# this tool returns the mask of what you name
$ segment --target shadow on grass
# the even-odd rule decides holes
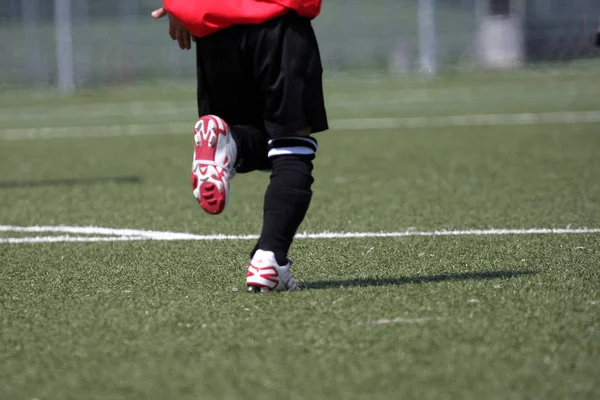
[[[143,181],[141,177],[133,176],[131,177],[110,177],[88,178],[77,178],[53,180],[27,181],[0,181],[0,189],[25,188],[45,187],[52,186],[70,186],[83,185],[106,184],[114,183],[119,184],[141,184]]]
[[[320,289],[356,287],[382,286],[412,284],[433,283],[447,281],[478,280],[505,279],[514,278],[527,275],[532,275],[536,273],[535,271],[485,271],[481,272],[477,272],[450,274],[429,275],[412,277],[386,278],[376,279],[378,278],[360,278],[348,280],[305,282],[299,286],[303,289]]]

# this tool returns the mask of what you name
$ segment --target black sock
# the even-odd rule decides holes
[[[299,140],[299,145],[295,146],[292,139],[278,139],[271,142],[269,153],[271,157],[272,171],[269,185],[265,193],[263,227],[260,238],[254,251],[258,249],[273,252],[279,265],[285,265],[288,261],[288,252],[298,228],[303,221],[310,204],[312,195],[311,186],[314,180],[312,175],[314,154],[316,150],[316,140],[311,138],[307,145],[306,139]]]

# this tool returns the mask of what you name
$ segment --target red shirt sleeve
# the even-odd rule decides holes
[[[163,0],[164,7],[171,14],[187,29],[196,37],[202,37],[232,25],[241,24],[259,24],[278,17],[292,10],[304,17],[315,18],[320,12],[322,0]]]

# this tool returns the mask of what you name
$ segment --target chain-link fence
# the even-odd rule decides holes
[[[494,60],[509,58],[517,63],[561,60],[598,56],[598,51],[593,48],[593,36],[600,22],[600,0],[324,0],[322,14],[313,22],[320,42],[324,65],[330,71],[390,71],[396,73],[409,73],[423,70],[424,64],[431,63],[439,70],[461,67],[478,67],[497,64]],[[106,82],[128,81],[158,77],[191,77],[195,74],[193,53],[180,50],[167,36],[165,21],[153,21],[149,13],[160,4],[160,0],[0,0],[0,85],[22,84],[53,85],[60,81],[80,86]]]

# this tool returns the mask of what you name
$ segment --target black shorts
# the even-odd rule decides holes
[[[317,41],[310,20],[291,12],[280,17],[259,25],[236,25],[196,40],[198,88],[197,92],[199,116],[213,114],[223,118],[230,126],[249,125],[259,129],[271,138],[286,137],[308,127],[313,133],[329,129],[324,103],[322,81],[322,65]]]

